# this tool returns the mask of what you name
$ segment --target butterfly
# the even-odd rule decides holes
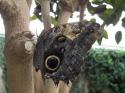
[[[42,77],[45,79],[50,78],[54,81],[55,85],[58,85],[59,81],[61,80],[68,84],[71,80],[72,83],[78,76],[81,71],[81,68],[84,63],[84,58],[87,53],[91,48],[93,44],[97,39],[100,35],[101,33],[100,29],[100,25],[97,23],[89,21],[84,21],[83,23],[79,22],[63,24],[63,25],[52,28],[51,29],[47,31],[43,30],[41,34],[39,36],[37,42],[36,47],[34,51],[33,64],[36,69],[36,71],[40,70],[41,72]]]

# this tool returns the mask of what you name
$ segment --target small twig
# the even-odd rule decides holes
[[[36,33],[37,39],[39,35],[38,34],[36,29]]]

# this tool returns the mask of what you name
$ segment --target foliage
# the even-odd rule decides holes
[[[117,31],[116,36],[115,34],[115,39],[117,43],[117,44],[121,41],[122,37],[122,32],[121,31]]]
[[[115,26],[120,20],[122,12],[125,10],[125,0],[91,0],[93,1],[89,4],[88,5],[88,10],[92,15],[97,14],[103,21],[103,28],[105,25],[109,26],[107,25],[113,24]],[[122,37],[122,35],[121,31],[118,31],[115,36],[115,41],[116,39],[117,44],[121,41]],[[98,41],[98,42],[100,45],[103,37],[100,37]],[[122,21],[122,25],[124,28],[124,17]],[[96,7],[92,6],[94,5],[98,6]],[[110,6],[110,8],[106,7],[109,6]]]
[[[83,83],[86,81],[88,81],[87,87],[88,87],[90,92],[97,93],[97,92],[101,93],[104,89],[109,89],[113,92],[111,93],[124,93],[125,91],[124,86],[125,88],[125,65],[124,60],[125,62],[125,57],[124,52],[118,51],[114,51],[116,52],[109,50],[111,51],[97,50],[92,50],[94,51],[90,51],[89,55],[87,56],[85,60],[85,64],[82,69],[83,69],[82,73],[80,77],[80,81],[76,82],[77,87],[82,89],[82,86],[86,83]],[[120,19],[122,13],[125,9],[125,0],[92,0],[92,2],[89,2],[89,6],[87,7],[89,11],[92,15],[96,14],[104,21],[103,26],[112,24],[115,25],[117,24]],[[57,23],[56,23],[58,16],[60,10],[58,4],[59,4],[58,0],[52,0],[51,5],[50,3],[51,9],[51,11],[54,15],[54,17],[51,17],[52,21],[52,22],[55,26]],[[2,73],[6,73],[6,66],[5,59],[3,54],[3,50],[4,42],[3,44],[4,39],[2,38],[0,38],[3,41],[0,41],[0,66],[3,70],[4,72]],[[118,43],[121,41],[122,35],[121,31],[118,31],[116,34],[115,38],[117,43]],[[103,37],[108,38],[107,32],[103,29],[104,30],[100,39],[99,41],[98,39],[99,44],[101,44],[101,41]],[[5,79],[4,81],[6,82],[6,74],[4,74],[3,78]],[[36,19],[36,16],[34,16],[30,18],[33,20]],[[124,18],[122,21],[122,26],[125,27],[124,24]],[[53,9],[53,7],[56,3],[56,10]],[[107,8],[107,4],[111,6],[111,8]],[[97,5],[96,7],[92,5]],[[83,79],[84,82],[81,82]],[[80,89],[79,90],[80,92]]]
[[[125,0],[89,0],[89,2],[87,6],[87,8],[89,12],[92,16],[96,14],[103,20],[103,24],[102,25],[103,29],[101,29],[105,31],[107,30],[104,30],[104,26],[107,25],[107,26],[111,24],[113,24],[115,26],[120,20],[122,12],[125,10]],[[55,27],[57,23],[57,19],[60,11],[59,3],[59,0],[51,0],[50,5],[50,12],[54,15],[51,15],[52,23]],[[41,21],[42,21],[40,17],[42,16],[41,13],[40,9],[41,9],[40,5],[36,2],[37,7],[35,9],[34,14],[37,16],[32,16],[31,19],[34,20],[38,17],[40,20]],[[117,44],[121,41],[122,37],[122,32],[121,35],[118,35],[116,32],[116,37],[117,37],[119,38],[115,38],[115,39],[117,43]],[[99,44],[101,44],[103,38],[105,38],[104,34],[103,36],[102,34],[98,41]],[[125,20],[124,20],[125,18],[123,18],[122,22],[122,26],[125,27]],[[76,9],[76,11],[79,11],[79,9]],[[107,34],[106,38],[108,36]],[[108,7],[109,6],[111,7]]]
[[[114,50],[96,49],[92,49],[88,54],[85,59],[85,63],[83,67],[82,66],[82,71],[79,77],[76,82],[75,81],[71,90],[71,93],[87,93],[88,90],[88,93],[125,93],[125,51],[115,50],[114,52]],[[7,82],[6,75],[6,66],[5,59],[3,54],[4,38],[2,37],[0,37],[0,66],[3,70],[4,75],[3,78],[5,82],[6,89],[7,89],[7,85],[6,80]],[[103,92],[106,90],[111,91],[109,92]],[[89,84],[85,85],[86,83],[85,81],[89,82],[87,83]]]
[[[100,18],[104,20],[105,24],[107,25],[111,24],[116,25],[119,20],[121,16],[121,14],[124,9],[125,4],[125,0],[93,0],[92,3],[98,5],[106,4],[107,6],[107,4],[111,6],[112,6],[112,8],[108,8],[101,14],[99,14]]]
[[[125,93],[125,51],[121,51],[117,50],[118,51],[110,50],[98,49],[94,49],[90,51],[88,55],[85,59],[85,65],[83,66],[81,74],[79,78],[75,83],[72,89],[71,93],[85,93],[83,92],[85,88],[84,87],[84,81],[88,81],[88,93],[108,93],[107,91],[105,92],[103,91],[107,90],[110,91],[109,93]]]
[[[4,47],[4,37],[1,37],[2,36],[4,35],[0,35],[0,68],[1,67],[3,71],[3,75],[2,78],[4,81],[4,83],[7,90],[7,82],[6,84],[7,80],[6,71],[7,71],[6,67],[5,58],[3,53]]]

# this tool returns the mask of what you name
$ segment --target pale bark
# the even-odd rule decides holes
[[[70,17],[72,13],[72,12],[67,11],[62,9],[59,15],[59,16],[58,20],[57,25],[61,25],[67,23],[69,18],[70,18]]]
[[[42,18],[44,26],[44,29],[47,30],[51,28],[51,24],[50,11],[50,0],[39,0],[40,2],[42,14]]]
[[[58,93],[59,87],[57,87],[55,86],[53,81],[51,80],[53,79],[45,79],[43,82],[42,77],[39,77],[41,73],[37,72],[35,72],[35,76],[36,75],[34,80],[35,84],[35,93]],[[50,11],[50,1],[48,0],[38,0],[41,6],[42,18],[44,26],[45,31],[46,30],[49,30],[51,28],[51,24]],[[42,87],[39,87],[40,86]]]
[[[2,76],[3,76],[3,72],[0,66],[0,93],[5,93],[6,91],[5,92],[5,87]]]
[[[84,18],[85,14],[84,16],[84,12],[87,6],[89,0],[79,0],[79,4],[80,16],[79,20],[80,19],[79,21],[82,22]]]
[[[45,88],[43,80],[41,74],[40,69],[37,73],[34,68],[34,85],[35,93],[45,93]]]
[[[86,80],[84,80],[84,91],[85,93],[89,93],[88,85],[88,81]]]
[[[26,32],[24,31],[29,31],[29,7],[26,1],[27,0],[0,0],[0,11],[2,15],[5,27],[5,54],[7,65],[7,70],[8,88],[8,93],[34,93],[33,75],[32,56],[33,56],[34,44],[32,38],[32,34],[29,32],[24,33]],[[28,41],[28,45],[27,43]]]
[[[75,11],[78,6],[78,1],[80,0],[60,0],[60,9],[61,7],[60,12],[58,19],[58,25],[64,24],[68,22],[68,20],[73,12]]]
[[[60,25],[65,24],[67,23],[72,13],[72,11],[69,11],[65,9],[66,6],[61,6],[60,14],[59,14],[58,20],[57,20],[57,24],[59,27]],[[68,86],[67,84],[62,81],[59,82],[59,93],[69,93],[72,85],[71,81]],[[70,0],[72,2],[73,0]],[[72,6],[69,6],[72,7]],[[64,0],[65,1],[65,0]],[[72,5],[72,4],[71,5]]]
[[[32,2],[32,0],[26,0],[29,7],[29,9],[30,9]]]
[[[45,93],[59,93],[59,86],[56,86],[53,81],[52,79],[45,79],[44,83],[45,81]]]
[[[59,93],[69,93],[72,85],[71,81],[68,85],[66,84],[62,81],[60,81],[59,89]]]

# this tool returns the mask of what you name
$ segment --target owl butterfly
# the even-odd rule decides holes
[[[74,23],[69,23],[58,26],[53,28],[48,31],[42,31],[42,32],[38,38],[35,51],[34,54],[34,65],[36,69],[41,71],[42,76],[44,79],[49,78],[53,79],[54,82],[57,86],[60,80],[61,80],[68,84],[70,80],[72,83],[77,77],[79,74],[81,70],[81,66],[83,65],[84,61],[84,57],[87,53],[88,49],[89,51],[92,45],[100,35],[100,25],[97,23],[88,21],[84,21],[84,23],[78,23],[80,22]]]

